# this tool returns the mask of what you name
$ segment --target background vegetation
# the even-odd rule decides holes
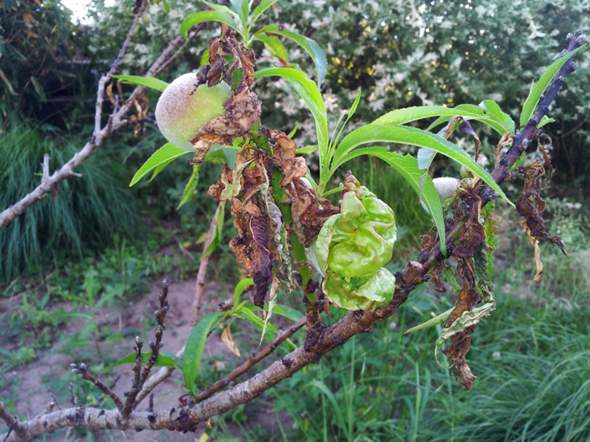
[[[545,278],[539,286],[532,284],[532,250],[516,229],[515,213],[504,212],[497,222],[499,240],[496,283],[497,313],[479,328],[470,357],[478,380],[471,394],[461,390],[446,367],[437,365],[433,353],[437,330],[404,336],[402,331],[449,307],[449,298],[426,287],[415,294],[399,315],[368,336],[358,337],[254,403],[217,419],[209,432],[219,440],[367,440],[582,441],[590,439],[590,341],[587,317],[590,288],[589,192],[590,186],[590,88],[590,58],[584,57],[554,106],[555,123],[546,128],[554,141],[555,170],[550,180],[547,216],[568,247],[569,257],[544,246]],[[138,330],[113,331],[99,320],[102,309],[111,308],[132,309],[152,282],[165,274],[174,281],[193,278],[199,259],[200,241],[214,206],[206,196],[175,210],[190,170],[179,161],[158,176],[156,184],[127,189],[131,174],[162,141],[150,114],[141,132],[118,134],[81,168],[83,178],[62,183],[56,196],[48,197],[0,233],[0,396],[18,398],[10,370],[25,370],[47,351],[58,351],[72,358],[85,357],[101,370],[112,360],[93,351],[96,345],[115,345]],[[490,96],[514,114],[522,102],[532,80],[552,60],[568,33],[579,29],[590,35],[590,3],[577,0],[463,0],[451,3],[433,0],[312,0],[291,0],[272,10],[279,20],[316,39],[327,52],[330,65],[323,89],[333,117],[348,107],[360,89],[364,98],[353,123],[367,122],[385,110],[412,105],[475,103]],[[43,155],[48,153],[54,168],[68,159],[90,132],[97,77],[109,65],[128,27],[133,1],[126,0],[109,9],[99,0],[90,4],[88,24],[77,24],[58,1],[7,0],[0,5],[0,202],[3,208],[36,185]],[[396,250],[394,267],[409,257],[430,222],[402,181],[370,159],[352,164],[353,172],[397,211],[402,236]],[[182,17],[196,6],[188,0],[153,1],[124,63],[125,73],[140,73],[175,33]],[[266,123],[290,131],[299,121],[298,140],[313,139],[312,122],[283,82],[262,83],[258,91],[265,101]],[[161,77],[166,80],[196,67],[211,31],[206,31],[183,53],[174,69]],[[226,288],[235,281],[236,271],[232,256],[220,250],[210,276]],[[73,389],[79,400],[93,403],[100,395],[81,382]],[[253,425],[253,417],[263,405],[275,412],[269,425]],[[91,319],[74,339],[67,332],[67,325],[81,316]],[[61,384],[48,379],[46,387],[62,398],[69,396],[66,377]],[[199,186],[204,191],[219,171],[209,167]],[[307,67],[303,54],[291,46],[290,61]],[[247,342],[253,333],[247,329],[236,338]],[[493,152],[483,133],[485,154]],[[436,171],[443,173],[448,163],[439,162]],[[262,65],[270,60],[261,52]]]

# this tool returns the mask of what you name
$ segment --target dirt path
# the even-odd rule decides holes
[[[19,415],[31,417],[43,412],[51,402],[64,395],[64,383],[56,382],[57,378],[64,377],[69,373],[69,363],[75,362],[72,357],[63,353],[62,342],[58,341],[51,350],[39,354],[37,361],[6,374],[12,381],[11,386],[0,394],[13,400]],[[192,305],[194,293],[194,279],[170,284],[168,297],[170,308],[166,322],[167,327],[164,337],[164,351],[174,353],[182,347],[192,327]],[[157,307],[160,285],[156,283],[151,286],[148,294],[141,299],[109,309],[101,310],[98,320],[102,327],[109,326],[117,330],[132,328],[142,330]],[[136,442],[167,441],[173,442],[198,440],[198,434],[181,434],[146,431],[139,433],[128,431],[108,434],[97,434],[97,440],[122,440]],[[155,409],[170,409],[177,406],[177,398],[184,393],[179,376],[175,374],[157,389]],[[218,304],[229,297],[216,284],[208,284],[203,308],[204,312],[215,310]],[[216,335],[207,342],[205,357],[220,356],[224,359],[234,357]],[[99,344],[101,354],[106,355],[123,355],[129,352],[132,346],[132,340],[124,340],[114,345],[103,342]],[[122,375],[114,390],[121,396],[130,388],[131,366],[115,368],[115,375]],[[81,332],[83,325],[82,320],[71,324],[63,332],[64,336],[71,336]],[[48,440],[64,440],[64,433],[52,435]],[[57,400],[57,407],[71,407],[71,403]],[[75,433],[70,433],[68,440],[78,440]],[[147,401],[138,408],[144,410],[148,406]],[[149,342],[150,336],[144,335],[144,341]]]

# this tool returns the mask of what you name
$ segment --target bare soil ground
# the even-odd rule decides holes
[[[72,357],[62,353],[59,342],[50,349],[40,354],[34,362],[4,375],[11,380],[11,384],[0,395],[13,399],[19,416],[32,417],[43,412],[58,395],[54,380],[68,373],[70,363],[75,362]],[[170,307],[166,322],[163,350],[169,353],[175,353],[183,346],[192,327],[192,306],[195,286],[194,279],[170,284],[168,299]],[[130,304],[124,304],[108,309],[101,310],[98,320],[102,327],[109,326],[119,330],[134,328],[140,330],[156,309],[161,285],[153,282],[148,294]],[[96,433],[95,441],[122,440],[134,442],[168,441],[179,442],[199,440],[201,432],[194,434],[184,434],[150,431],[136,432],[131,430],[124,432]],[[178,405],[178,397],[185,393],[179,373],[175,373],[156,390],[155,409],[168,410]],[[229,297],[216,283],[207,284],[203,312],[214,311],[218,304]],[[208,341],[205,353],[206,360],[213,356],[229,361],[236,358],[215,334]],[[114,389],[121,396],[129,390],[132,376],[131,366],[123,366],[114,369],[114,376],[121,376]],[[133,344],[131,340],[124,340],[113,346],[103,342],[99,343],[99,349],[102,354],[121,356],[130,352]],[[267,422],[272,411],[269,404],[259,403],[256,415],[249,418],[253,425],[273,425]],[[63,331],[63,335],[72,335],[81,332],[83,321],[74,321]],[[65,434],[61,432],[52,435],[45,440],[79,440],[75,433]],[[235,440],[240,440],[238,427],[228,429]],[[2,310],[6,311],[14,302],[3,300]],[[65,408],[72,406],[71,402],[57,403],[56,407]],[[146,409],[148,405],[146,400],[138,409]],[[144,334],[144,341],[149,342],[150,335]],[[10,347],[9,343],[0,343],[3,348]]]

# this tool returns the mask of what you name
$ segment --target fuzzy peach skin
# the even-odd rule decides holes
[[[231,96],[231,88],[223,82],[211,87],[204,85],[197,86],[197,78],[195,73],[187,73],[177,78],[169,84],[161,95],[156,106],[155,114],[158,127],[163,136],[171,143],[186,150],[193,150],[192,140],[201,128],[214,118],[221,116],[224,112],[223,104]]]

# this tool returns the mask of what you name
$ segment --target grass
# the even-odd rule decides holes
[[[0,231],[0,248],[2,255],[0,262],[0,283],[5,283],[20,274],[31,274],[42,270],[42,266],[56,259],[61,260],[65,257],[79,257],[91,251],[99,250],[109,243],[114,233],[131,234],[139,224],[134,202],[121,179],[121,169],[108,156],[99,151],[78,169],[84,178],[67,180],[60,184],[58,191],[32,206],[22,215]],[[0,146],[0,207],[8,207],[33,189],[40,181],[41,164],[45,154],[50,155],[50,169],[54,170],[70,158],[82,143],[78,140],[64,141],[59,138],[44,136],[36,129],[24,126],[17,126],[2,134]]]
[[[211,435],[219,440],[233,440],[228,429],[238,427],[243,440],[370,441],[536,441],[590,441],[590,324],[587,319],[590,312],[587,297],[590,292],[590,269],[577,256],[588,252],[587,223],[582,215],[553,209],[552,229],[561,229],[562,236],[577,239],[570,247],[573,256],[565,258],[554,248],[543,246],[545,273],[543,281],[538,287],[530,281],[533,270],[532,249],[515,229],[510,228],[505,232],[508,249],[501,253],[514,259],[499,266],[496,282],[497,311],[478,326],[468,359],[477,379],[472,392],[465,392],[446,365],[437,365],[434,356],[434,344],[440,332],[436,328],[404,336],[403,331],[430,318],[432,313],[447,310],[453,298],[452,292],[441,296],[425,286],[416,291],[399,313],[369,334],[356,336],[343,346],[269,391],[263,398],[274,408],[274,424],[267,426],[266,432],[249,426],[244,416],[255,414],[260,402],[249,404],[238,414],[219,417]]]

